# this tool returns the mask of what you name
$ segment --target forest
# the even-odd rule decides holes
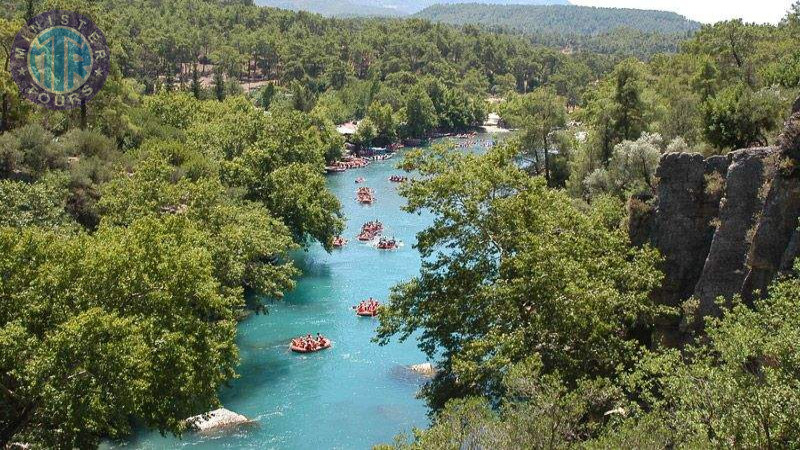
[[[433,21],[457,25],[476,24],[492,27],[506,28],[523,33],[555,33],[559,34],[572,33],[583,35],[595,35],[621,28],[628,28],[646,32],[656,32],[664,34],[685,34],[697,31],[701,25],[675,13],[660,11],[614,8],[602,8],[567,5],[493,5],[478,3],[450,5],[434,5],[420,12],[416,16]]]
[[[621,54],[647,58],[658,53],[677,53],[681,44],[700,28],[700,24],[677,14],[668,12],[614,8],[603,8],[567,5],[491,5],[480,3],[470,3],[457,5],[434,5],[414,15],[433,22],[457,25],[479,25],[496,32],[522,34],[538,45],[581,50],[604,54]]]
[[[0,79],[0,448],[19,441],[41,448],[95,448],[105,439],[123,439],[140,427],[180,436],[188,430],[184,419],[219,406],[219,388],[237,376],[236,322],[257,308],[252,298],[279,299],[294,287],[299,271],[289,254],[319,243],[329,250],[345,219],[323,176],[325,165],[342,157],[345,143],[334,124],[362,120],[352,143],[363,147],[474,129],[493,111],[516,133],[505,144],[478,156],[438,145],[410,152],[401,165],[422,178],[401,188],[410,212],[431,212],[438,220],[419,236],[417,247],[426,260],[418,277],[398,285],[380,318],[377,342],[416,337],[439,371],[422,393],[432,410],[432,428],[399,438],[385,448],[554,448],[793,447],[800,443],[798,353],[800,287],[794,270],[774,282],[756,303],[734,299],[679,346],[656,338],[690,321],[692,302],[678,306],[654,302],[651,295],[664,283],[663,258],[652,245],[633,245],[629,226],[659,187],[657,167],[664,154],[681,152],[713,156],[748,147],[790,145],[778,139],[800,87],[800,2],[776,25],[755,25],[736,20],[701,27],[672,52],[642,56],[585,50],[568,53],[511,32],[496,33],[475,25],[453,26],[420,19],[341,19],[255,6],[250,0],[29,0],[3,4],[0,33],[5,60]],[[12,40],[27,18],[49,9],[71,9],[91,17],[105,33],[113,56],[105,88],[87,106],[66,112],[41,109],[21,97],[8,71]],[[799,157],[790,147],[778,164],[792,178]]]
[[[464,3],[456,0],[338,0],[334,2],[322,0],[257,0],[256,5],[318,13],[326,16],[347,17],[363,16],[378,17],[393,17],[414,14],[432,5],[451,3]],[[530,5],[549,4],[568,4],[567,0],[485,0],[481,3],[492,4],[526,4]]]

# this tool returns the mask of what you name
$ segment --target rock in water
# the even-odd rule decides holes
[[[433,376],[436,374],[436,370],[431,363],[424,363],[410,366],[410,370],[416,373],[426,376]]]
[[[251,422],[246,417],[231,411],[224,408],[220,408],[210,412],[188,418],[186,421],[192,429],[202,432],[206,432],[217,431],[234,427]]]

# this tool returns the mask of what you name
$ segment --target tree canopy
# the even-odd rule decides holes
[[[420,329],[420,346],[433,360],[442,355],[438,377],[426,389],[433,404],[454,395],[501,393],[501,373],[533,352],[540,355],[547,371],[560,373],[574,381],[582,374],[608,373],[616,367],[630,365],[639,345],[634,329],[646,326],[658,312],[648,301],[648,293],[661,279],[654,266],[658,258],[652,250],[630,248],[625,234],[611,225],[620,220],[612,205],[601,203],[588,215],[576,209],[566,194],[548,189],[541,178],[533,178],[513,165],[515,153],[511,148],[497,148],[483,156],[467,155],[440,148],[425,153],[412,153],[406,158],[405,168],[418,170],[426,178],[403,189],[410,212],[429,211],[435,215],[434,225],[417,236],[423,264],[420,276],[396,287],[387,308],[380,317],[379,339],[385,343],[394,335],[404,340]]]

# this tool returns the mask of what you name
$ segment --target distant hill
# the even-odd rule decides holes
[[[414,14],[434,5],[459,3],[464,0],[254,0],[257,5],[275,7],[285,9],[309,11],[329,16],[345,17],[360,16],[402,16]],[[569,5],[568,0],[482,0],[482,3],[494,5]]]
[[[567,5],[495,5],[471,3],[452,5],[432,5],[415,16],[433,21],[457,25],[473,24],[504,29],[529,34],[600,35],[622,28],[627,28],[646,33],[673,34],[686,34],[698,30],[702,24],[690,20],[676,13],[663,11],[591,7]]]
[[[403,13],[394,9],[371,5],[359,4],[361,0],[254,0],[257,5],[300,11],[306,11],[321,14],[327,16],[347,17],[364,16],[388,17],[406,15]]]

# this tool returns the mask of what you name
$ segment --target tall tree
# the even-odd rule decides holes
[[[531,177],[515,166],[513,148],[495,148],[484,156],[464,154],[443,148],[410,153],[403,167],[418,170],[424,178],[403,188],[410,212],[430,211],[435,217],[433,225],[418,235],[418,246],[423,258],[421,275],[394,288],[389,305],[381,312],[378,336],[383,344],[395,335],[402,339],[418,335],[421,349],[438,362],[439,374],[425,390],[432,405],[441,407],[445,400],[468,393],[491,395],[502,393],[501,375],[512,365],[536,353],[542,358],[545,373],[559,372],[571,382],[585,376],[607,376],[620,367],[632,367],[634,354],[640,346],[633,329],[649,324],[656,312],[648,298],[649,291],[661,281],[655,267],[657,257],[654,251],[631,249],[626,233],[618,229],[620,205],[600,204],[589,214],[579,211],[563,192],[549,189],[541,178]]]
[[[197,64],[193,64],[192,71],[192,76],[190,88],[194,97],[199,100],[201,98],[202,90],[202,86],[200,82],[199,75],[197,67]]]
[[[772,89],[763,89],[754,93],[744,82],[725,88],[706,102],[703,112],[706,139],[716,148],[733,150],[748,147],[754,145],[768,145],[768,134],[776,129],[780,123],[782,104],[780,93]]]
[[[225,99],[226,95],[226,91],[225,80],[224,76],[221,71],[215,69],[213,77],[213,87],[215,96],[217,100],[221,102]]]
[[[619,140],[636,140],[645,128],[646,124],[644,114],[645,107],[642,97],[643,85],[641,63],[634,60],[628,60],[618,65],[612,75],[615,85],[614,97],[615,107],[615,130]]]
[[[407,137],[418,138],[423,138],[439,123],[433,103],[427,92],[420,86],[415,86],[409,93],[406,99],[405,106],[405,122],[404,133]]]
[[[548,185],[552,185],[550,171],[550,154],[552,150],[552,133],[566,125],[566,101],[557,95],[553,88],[538,88],[532,92],[510,100],[501,110],[504,118],[512,125],[521,129],[520,139],[524,154],[528,156],[533,169],[537,174],[542,169],[539,164],[539,154],[543,155],[543,169]]]

